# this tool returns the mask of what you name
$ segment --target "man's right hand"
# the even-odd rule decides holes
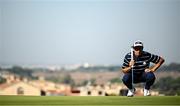
[[[135,64],[134,60],[131,60],[129,63],[129,67],[131,67]]]
[[[132,67],[135,63],[134,60],[131,60],[129,63],[129,67],[127,67],[121,70],[124,72],[125,73],[129,72]]]

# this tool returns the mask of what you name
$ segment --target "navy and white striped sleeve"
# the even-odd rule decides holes
[[[160,56],[152,54],[149,55],[151,55],[150,60],[150,62],[157,64],[159,62],[160,58]]]
[[[129,65],[130,60],[129,59],[129,54],[127,54],[124,59],[124,61],[122,67],[123,68],[130,66]]]

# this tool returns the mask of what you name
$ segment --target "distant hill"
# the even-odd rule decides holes
[[[121,66],[92,66],[90,67],[80,67],[76,69],[72,70],[73,71],[99,71],[97,72],[106,71],[119,71],[121,68]]]
[[[160,67],[159,71],[176,71],[180,72],[180,63],[172,63],[168,65],[164,65]]]
[[[25,77],[31,79],[36,79],[36,78],[32,76],[33,70],[32,69],[24,68],[23,68],[19,66],[13,66],[12,68],[8,68],[4,69],[1,68],[1,71],[6,71],[17,75],[21,77]]]
[[[3,69],[4,68],[0,68],[1,72],[3,70],[5,70],[9,72],[17,75],[21,77],[25,77],[31,79],[37,79],[38,75],[41,75],[48,79],[51,78],[51,79],[54,78],[53,80],[59,81],[60,79],[64,78],[64,76],[69,74],[74,80],[76,79],[78,80],[83,79],[88,79],[87,76],[91,76],[90,78],[90,80],[92,76],[92,80],[93,79],[101,79],[105,81],[112,79],[110,78],[115,78],[119,76],[120,74],[122,77],[123,73],[119,70],[121,70],[121,66],[99,66],[83,67],[83,66],[72,70],[68,70],[64,69],[54,70],[38,68],[25,68],[18,66],[14,66],[14,67]],[[158,70],[156,74],[160,77],[167,76],[179,76],[180,70],[180,64],[176,63],[172,63],[168,65],[164,65],[159,69]],[[100,82],[102,82],[101,80]],[[40,73],[42,74],[39,74]],[[80,74],[77,74],[78,73]],[[78,79],[79,78],[81,79]]]
[[[112,71],[117,71],[121,70],[121,66],[95,66],[91,67],[80,67],[74,70],[70,70],[73,71],[101,71],[99,72],[104,71],[109,71],[114,72]],[[163,65],[158,69],[159,73],[161,71],[172,71],[170,72],[175,71],[176,71],[180,72],[180,63],[172,63],[167,65]]]

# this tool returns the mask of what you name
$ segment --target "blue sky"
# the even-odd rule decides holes
[[[135,40],[142,40],[145,46],[145,50],[152,53],[163,56],[166,60],[166,64],[173,62],[180,62],[180,49],[179,45],[180,35],[180,0],[104,0],[31,0],[0,0],[0,64],[3,65],[51,65],[55,64],[57,65],[81,63],[88,62],[92,64],[112,64],[121,65],[125,54],[130,51],[130,47]]]

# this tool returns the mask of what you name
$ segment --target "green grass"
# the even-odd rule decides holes
[[[83,96],[0,96],[0,106],[34,106],[32,105],[39,106],[56,106],[60,105],[73,106],[73,105],[80,106],[115,106],[120,105],[127,106],[131,105],[144,106],[144,105],[149,106],[158,106],[162,105],[162,106],[166,105],[167,106],[171,106],[175,105],[180,106],[180,96],[157,96],[145,97],[141,96],[137,97],[131,97],[113,96],[102,97],[98,96],[93,96],[89,97],[85,96],[81,97]]]

